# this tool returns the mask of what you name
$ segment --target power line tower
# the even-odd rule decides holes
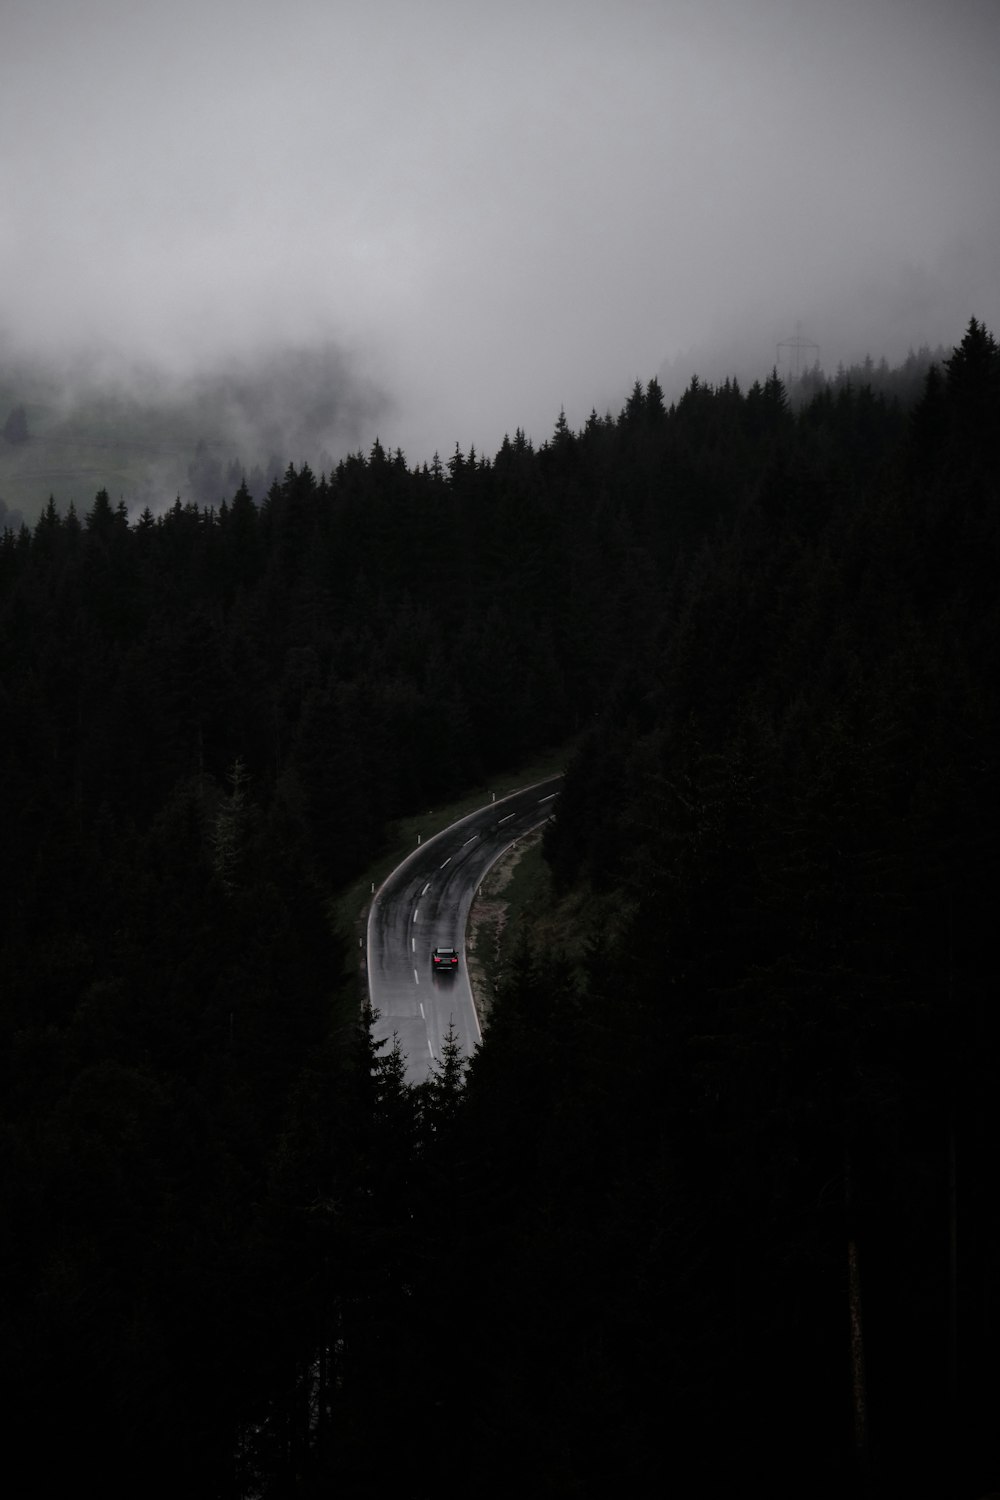
[[[819,362],[820,347],[817,343],[802,336],[801,329],[801,322],[797,322],[794,337],[778,342],[776,346],[776,366],[780,371],[782,367],[784,354],[787,374],[798,380],[801,375],[804,363],[814,364]]]

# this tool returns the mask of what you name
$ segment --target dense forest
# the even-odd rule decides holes
[[[932,365],[943,366],[950,352],[942,346],[934,348],[924,344],[915,350],[911,348],[903,361],[897,366],[890,366],[884,356],[875,362],[869,353],[862,360],[846,366],[840,362],[832,378],[826,373],[817,358],[811,366],[786,372],[785,378],[790,404],[797,411],[819,395],[829,393],[837,395],[848,386],[854,390],[867,389],[889,401],[910,408],[921,398],[927,374]],[[785,356],[796,362],[803,352],[793,340]]]
[[[44,1492],[92,1474],[104,1492],[232,1497],[494,1494],[585,1496],[755,1487],[774,1495],[975,1495],[1000,1485],[995,1347],[1000,1333],[997,1030],[988,979],[998,881],[998,345],[976,320],[911,403],[847,379],[792,404],[782,382],[691,384],[669,407],[655,378],[576,433],[561,416],[540,448],[518,433],[490,460],[471,452],[414,468],[378,443],[321,475],[291,465],[258,504],[247,489],[133,519],[102,490],[85,516],[56,506],[0,541],[0,783],[5,791],[0,979],[2,1334],[10,1379],[8,1464]],[[399,1055],[374,1046],[354,956],[331,918],[333,897],[391,846],[396,819],[565,745],[566,783],[544,843],[554,899],[588,921],[564,952],[521,931],[475,1058],[448,1054],[427,1086],[407,1088]]]

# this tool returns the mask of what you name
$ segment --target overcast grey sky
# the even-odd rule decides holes
[[[379,0],[0,0],[0,329],[21,346],[55,353],[96,342],[126,358],[152,358],[185,370],[277,344],[337,341],[393,398],[377,419],[382,440],[416,463],[460,444],[491,453],[518,424],[542,441],[562,408],[579,427],[592,407],[619,409],[631,384],[672,360],[715,378],[724,364],[771,366],[777,341],[796,332],[818,341],[826,368],[869,352],[895,360],[923,341],[955,343],[972,313],[1000,332],[1000,0]]]

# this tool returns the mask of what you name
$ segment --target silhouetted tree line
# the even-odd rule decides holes
[[[191,503],[133,521],[101,491],[87,516],[55,507],[0,541],[0,784],[5,792],[0,988],[2,1341],[18,1387],[6,1414],[42,1488],[67,1470],[100,1473],[104,1490],[232,1495],[397,1492],[577,1495],[657,1491],[694,1468],[706,1493],[751,1475],[786,1493],[900,1483],[962,1450],[970,1481],[987,1450],[987,1352],[996,1333],[995,1046],[986,951],[996,894],[996,342],[975,322],[911,415],[881,393],[848,385],[793,412],[777,374],[751,387],[692,385],[669,409],[655,379],[574,433],[563,416],[538,449],[519,430],[491,460],[462,451],[414,469],[378,442],[320,477],[291,465],[258,506],[243,484],[217,510]],[[522,947],[469,1074],[454,1046],[424,1089],[406,1088],[401,1058],[374,1049],[344,939],[330,928],[330,897],[389,845],[393,820],[572,737],[579,740],[546,850],[557,886],[614,915],[581,961]]]

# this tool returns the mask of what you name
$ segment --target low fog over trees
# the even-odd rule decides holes
[[[72,501],[80,511],[88,507],[100,487],[126,504],[133,519],[146,505],[160,514],[176,497],[214,509],[232,496],[244,478],[258,503],[291,461],[329,471],[338,456],[355,446],[363,433],[391,414],[392,404],[373,379],[336,346],[328,343],[306,348],[272,347],[258,358],[232,358],[224,368],[207,365],[192,374],[172,373],[150,365],[132,364],[99,347],[61,367],[50,359],[0,363],[0,413],[9,409],[0,444],[0,491],[33,525],[51,492],[63,510]]]

